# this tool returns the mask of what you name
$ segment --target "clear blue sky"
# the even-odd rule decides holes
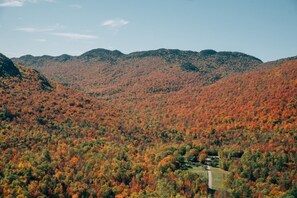
[[[297,55],[297,0],[0,0],[0,52],[10,57],[16,57],[27,54],[38,55],[59,55],[65,53],[72,55],[78,55],[93,48],[117,49],[125,53],[162,48],[166,48],[199,51],[205,49],[213,49],[219,51],[240,51],[257,57],[266,61]]]

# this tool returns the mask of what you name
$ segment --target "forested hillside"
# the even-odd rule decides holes
[[[132,195],[137,197],[141,195],[146,196],[156,196],[178,194],[189,196],[193,194],[206,195],[207,191],[206,179],[196,174],[177,172],[164,173],[160,166],[160,161],[167,156],[168,149],[178,144],[162,145],[163,140],[169,142],[169,138],[160,139],[156,136],[147,136],[141,132],[134,131],[132,135],[120,125],[122,118],[115,109],[104,102],[99,102],[78,92],[62,86],[45,78],[36,71],[20,66],[16,66],[8,59],[1,55],[1,83],[0,122],[1,120],[0,147],[0,196],[9,197],[25,196],[30,197],[46,196],[51,197],[84,197],[88,196],[105,197],[123,196]],[[179,157],[180,163],[176,157],[171,160],[174,170],[183,167],[183,158]],[[167,192],[169,186],[173,191]]]
[[[14,60],[15,66],[7,57],[1,56],[0,69],[0,119],[1,123],[0,142],[0,196],[15,196],[22,195],[36,197],[40,196],[57,197],[206,197],[209,193],[207,178],[192,170],[204,165],[208,156],[219,156],[219,167],[229,172],[221,188],[214,192],[214,197],[295,197],[297,192],[297,138],[296,134],[297,98],[297,59],[293,58],[264,64],[258,59],[241,53],[217,52],[210,50],[195,52],[172,50],[162,50],[134,53],[125,55],[118,51],[108,51],[100,49],[91,51],[77,57],[65,55],[57,57],[38,57],[26,56]],[[26,64],[41,71],[46,77],[35,70],[26,68]]]

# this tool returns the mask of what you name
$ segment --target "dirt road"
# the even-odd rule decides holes
[[[212,174],[210,168],[210,167],[208,164],[207,166],[208,180],[208,186],[211,190],[212,188]]]

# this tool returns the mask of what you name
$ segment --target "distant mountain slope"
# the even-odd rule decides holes
[[[125,55],[118,51],[112,51],[101,49],[95,49],[78,56],[72,56],[64,55],[56,57],[43,56],[39,57],[25,56],[18,59],[13,59],[14,62],[34,68],[38,70],[49,78],[75,89],[80,90],[100,100],[108,101],[111,105],[121,109],[122,113],[131,120],[127,126],[129,128],[133,128],[136,122],[142,125],[146,125],[155,120],[162,120],[166,114],[165,110],[169,108],[172,103],[177,105],[171,113],[171,115],[176,115],[180,110],[180,106],[175,102],[168,102],[172,99],[177,100],[181,97],[180,93],[186,93],[190,88],[193,92],[187,93],[192,101],[193,95],[198,92],[203,87],[218,81],[232,75],[261,68],[262,61],[254,57],[238,52],[217,52],[213,50],[204,50],[199,52],[165,49],[137,52]],[[168,124],[168,122],[163,122],[162,125]],[[165,126],[168,127],[172,126],[172,124]],[[180,119],[177,123],[181,123]]]
[[[96,49],[75,57],[64,55],[56,57],[43,56],[39,57],[25,56],[18,59],[13,59],[14,62],[24,65],[32,67],[40,71],[49,78],[68,86],[84,92],[101,100],[107,100],[116,104],[122,109],[133,111],[137,114],[138,110],[133,108],[136,102],[143,102],[147,104],[144,107],[148,112],[155,108],[158,108],[160,103],[164,103],[167,98],[171,97],[170,93],[174,93],[182,90],[188,87],[200,88],[206,85],[211,84],[221,79],[234,74],[256,69],[259,67],[262,61],[254,57],[242,53],[234,52],[217,52],[213,50],[206,50],[199,52],[175,50],[163,49],[133,53],[125,55],[118,51],[112,51],[101,49]]]

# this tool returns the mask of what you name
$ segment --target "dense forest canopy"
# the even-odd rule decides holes
[[[28,55],[12,61],[1,54],[0,62],[0,197],[186,197],[207,197],[210,193],[217,197],[297,197],[297,192],[297,120],[297,57],[263,64],[258,58],[235,52],[217,52],[213,50],[206,50],[198,52],[162,49],[125,55],[121,52],[96,49],[76,57],[65,55],[54,57],[47,56],[35,57]],[[197,170],[205,165],[212,155],[220,160],[210,165],[228,173],[222,178],[221,187],[213,190],[209,188],[208,179]]]

